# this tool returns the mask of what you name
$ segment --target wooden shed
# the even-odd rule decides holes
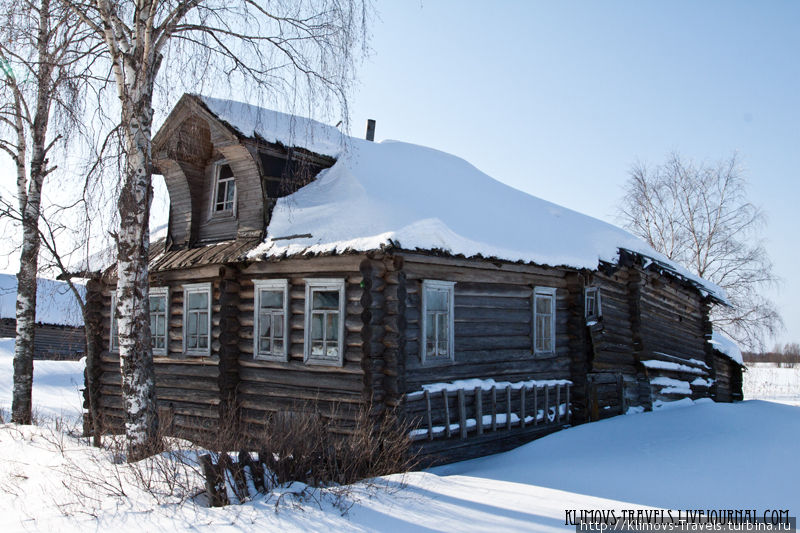
[[[85,355],[85,338],[82,312],[66,282],[38,278],[36,314],[37,322],[35,327],[34,359],[77,360]],[[17,277],[11,274],[0,274],[0,338],[16,338],[16,313]]]
[[[176,433],[201,438],[218,430],[221,419],[234,413],[253,427],[306,401],[314,402],[340,432],[348,432],[359,409],[394,410],[416,426],[410,435],[433,463],[497,452],[569,425],[687,396],[731,399],[726,380],[714,381],[719,365],[710,344],[709,306],[724,302],[723,291],[672,263],[620,229],[505,186],[455,156],[400,142],[375,143],[348,137],[328,125],[235,102],[185,94],[154,139],[154,160],[169,189],[171,204],[167,239],[152,245],[150,282],[151,322],[159,404]],[[90,372],[96,385],[90,392],[106,425],[122,427],[119,366],[113,319],[115,273],[111,268],[90,294],[104,352]]]

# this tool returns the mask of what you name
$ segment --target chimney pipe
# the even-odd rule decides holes
[[[367,122],[366,136],[366,140],[370,141],[374,141],[376,121],[373,119],[368,119]]]

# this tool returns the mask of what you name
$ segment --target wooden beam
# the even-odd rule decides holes
[[[482,398],[482,388],[479,386],[475,388],[474,396],[477,430],[477,434],[482,435],[483,431]]]
[[[458,407],[459,413],[460,435],[461,439],[467,439],[467,432],[466,411],[465,404],[464,389],[460,388],[457,392]]]

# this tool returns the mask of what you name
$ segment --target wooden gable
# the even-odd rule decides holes
[[[313,180],[319,170],[332,166],[334,159],[314,154],[301,148],[290,148],[256,139],[245,137],[210,112],[198,96],[184,95],[153,139],[154,166],[164,177],[170,196],[170,211],[167,246],[170,250],[235,239],[262,239],[276,199],[291,193]],[[216,163],[223,160],[230,166],[236,182],[236,206],[233,216],[213,216],[212,207]]]

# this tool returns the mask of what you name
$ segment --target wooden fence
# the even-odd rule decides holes
[[[473,388],[453,388],[434,391],[427,389],[406,395],[406,414],[413,420],[419,420],[418,428],[410,431],[411,440],[447,438],[457,435],[462,439],[467,439],[470,433],[481,435],[488,431],[509,430],[516,427],[523,428],[527,426],[565,425],[570,423],[571,415],[570,395],[571,383],[561,382],[550,385],[530,385],[523,382],[509,384],[501,388],[496,386],[486,389],[480,386]]]

